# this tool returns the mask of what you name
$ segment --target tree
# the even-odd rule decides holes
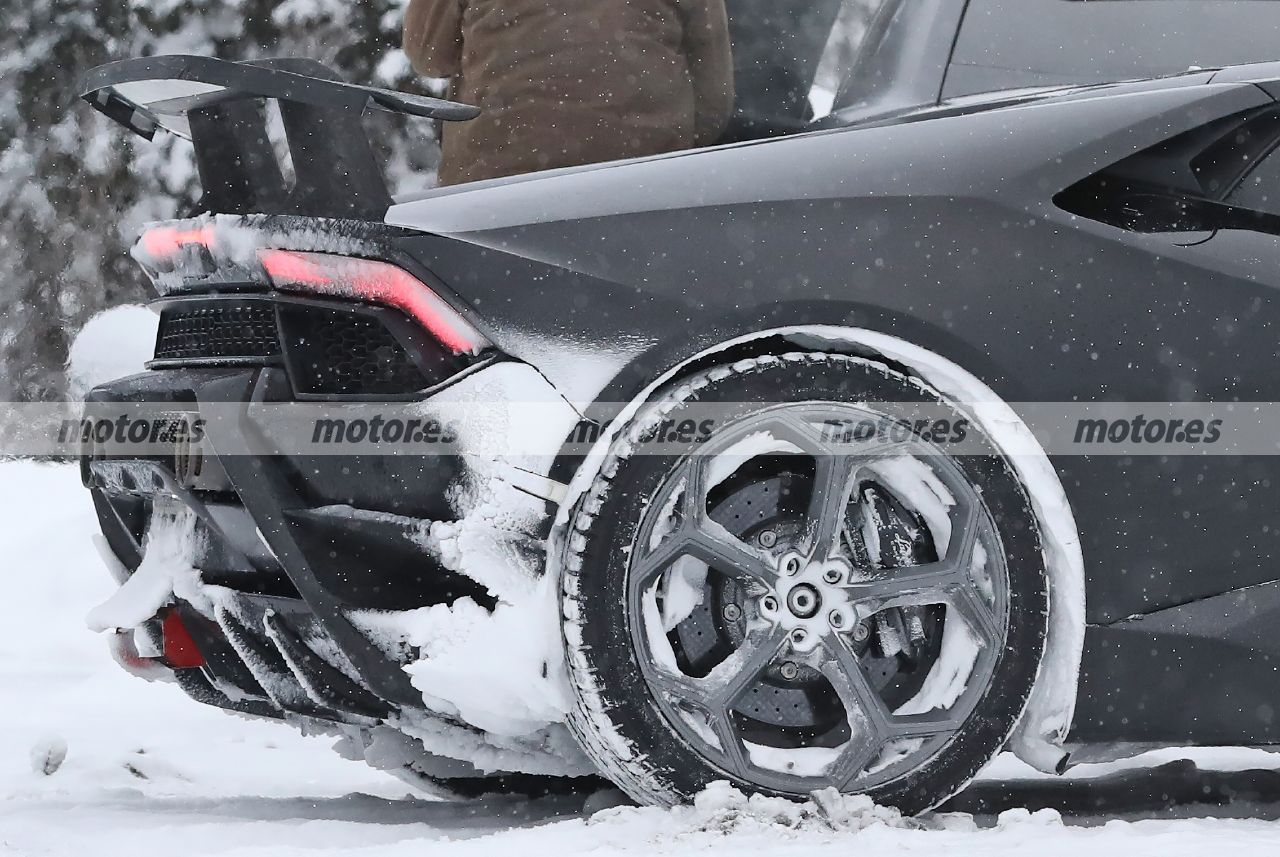
[[[402,0],[128,0],[35,0],[11,11],[0,34],[0,272],[0,301],[0,397],[7,401],[57,399],[65,394],[64,366],[73,336],[92,315],[114,304],[145,301],[151,291],[126,252],[144,223],[188,210],[200,193],[188,143],[163,134],[153,143],[129,135],[75,99],[77,79],[86,69],[114,59],[163,53],[192,53],[236,60],[272,56],[305,56],[325,61],[350,80],[425,92],[399,49]],[[431,124],[379,115],[372,135],[394,189],[430,183],[437,159]]]

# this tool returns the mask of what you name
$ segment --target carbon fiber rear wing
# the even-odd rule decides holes
[[[275,59],[252,62],[234,62],[198,56],[162,56],[114,62],[89,71],[82,80],[81,97],[104,115],[149,140],[160,128],[193,141],[204,194],[199,207],[210,212],[239,214],[262,213],[380,220],[391,199],[360,118],[370,108],[431,119],[458,121],[474,118],[479,112],[476,107],[429,97],[347,83],[321,63],[300,59]],[[288,187],[267,133],[265,101],[277,102],[295,174],[294,187]]]

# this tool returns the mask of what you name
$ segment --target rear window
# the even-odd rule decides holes
[[[943,98],[1028,86],[1109,82],[1179,73],[1194,67],[1209,68],[1280,59],[1280,3],[1275,0],[970,0],[943,89]]]

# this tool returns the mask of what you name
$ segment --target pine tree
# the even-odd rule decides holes
[[[112,4],[97,0],[33,0],[10,12],[0,33],[0,272],[0,302],[0,399],[11,400],[55,399],[65,394],[64,366],[72,337],[91,316],[109,306],[147,300],[149,288],[126,253],[144,223],[188,210],[199,194],[189,143],[163,134],[153,143],[129,135],[75,99],[77,79],[86,69],[114,59],[163,53],[190,53],[232,59],[303,55],[328,63],[349,80],[424,92],[398,48],[404,0],[134,0]],[[370,118],[374,138],[394,188],[428,184],[437,159],[430,123],[381,115]]]

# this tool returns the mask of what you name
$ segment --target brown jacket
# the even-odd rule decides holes
[[[405,19],[404,47],[416,70],[431,77],[453,77],[452,97],[482,107],[482,116],[469,122],[445,123],[440,184],[451,184],[538,170],[653,154],[710,144],[721,134],[733,104],[733,73],[724,0],[411,0]]]

